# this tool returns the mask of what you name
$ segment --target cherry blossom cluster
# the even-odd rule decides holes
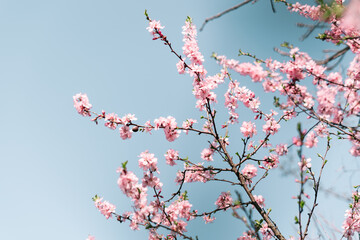
[[[175,139],[179,137],[180,131],[175,129],[177,129],[177,124],[174,118],[170,116],[166,118],[163,118],[163,117],[154,120],[155,128],[155,130],[159,129],[160,127],[163,128],[165,135],[166,139],[170,142],[174,141]]]
[[[331,73],[327,76],[325,73],[326,68],[316,63],[308,54],[301,52],[296,48],[292,48],[289,53],[293,59],[289,61],[281,63],[275,60],[269,59],[265,61],[268,73],[266,77],[259,79],[257,77],[251,81],[258,82],[262,82],[265,93],[279,91],[280,94],[286,96],[286,102],[281,103],[277,102],[278,106],[283,109],[284,119],[288,120],[296,117],[295,108],[305,111],[309,118],[313,118],[322,122],[316,130],[308,133],[304,143],[309,148],[316,146],[318,141],[317,137],[324,137],[328,135],[327,125],[341,129],[343,134],[348,135],[348,139],[354,144],[350,151],[353,156],[359,156],[359,139],[358,134],[348,130],[348,126],[344,125],[344,119],[353,116],[358,116],[360,113],[360,97],[358,93],[360,89],[357,73],[359,73],[358,54],[351,63],[347,74],[349,78],[344,81],[339,73]],[[225,96],[225,104],[229,110],[231,123],[237,122],[238,114],[234,111],[238,106],[237,102],[239,99],[237,93],[241,93],[238,81],[233,81],[229,83],[229,88]],[[225,56],[221,56],[213,55],[222,66],[236,71],[243,64],[233,60],[228,60]],[[280,126],[271,116],[265,114],[267,122],[263,127],[263,131],[267,133],[273,134],[277,132]],[[312,94],[308,91],[308,87],[299,83],[307,77],[313,78],[312,82],[316,87],[316,93]],[[251,136],[250,131],[251,129],[255,135],[255,129],[251,127],[250,123],[243,123],[241,130],[245,137]],[[255,94],[250,94],[251,97],[244,101],[244,105],[250,107],[251,110],[263,114],[258,108],[258,104],[254,106],[248,103],[253,101]],[[295,137],[293,141],[297,146],[302,143]],[[247,75],[251,77],[253,74],[243,72],[242,75]]]
[[[252,181],[251,179],[255,177],[256,175],[257,177],[257,170],[258,170],[255,166],[251,164],[247,164],[242,170],[243,171],[241,171],[245,178],[246,178],[246,181],[249,185]]]
[[[149,133],[153,130],[163,129],[166,139],[171,142],[178,138],[181,132],[181,128],[187,135],[189,131],[193,130],[193,126],[197,121],[193,119],[188,119],[182,123],[182,127],[178,127],[175,118],[170,116],[166,118],[162,117],[154,120],[153,126],[149,120],[143,125],[139,125],[134,123],[137,119],[134,114],[127,114],[120,118],[117,114],[113,113],[106,114],[104,110],[100,115],[90,111],[92,106],[89,102],[87,95],[79,93],[74,96],[74,106],[78,112],[80,114],[84,116],[91,116],[92,113],[97,116],[91,120],[97,123],[102,118],[105,122],[105,126],[113,130],[115,130],[119,127],[120,136],[123,140],[130,139],[133,133],[141,130]],[[134,126],[131,130],[130,126]],[[199,130],[195,131],[203,132]]]
[[[73,95],[74,106],[78,112],[80,114],[84,116],[91,116],[90,110],[92,106],[89,102],[89,100],[86,94],[83,94],[79,93],[74,96]]]
[[[107,219],[111,217],[114,212],[115,214],[115,209],[116,209],[115,205],[112,204],[107,201],[102,201],[103,198],[101,198],[96,195],[93,199],[96,207]]]
[[[183,182],[187,183],[194,182],[201,182],[205,183],[210,180],[213,179],[215,174],[210,170],[212,169],[206,169],[202,164],[190,165],[185,163],[184,166],[185,170],[183,171],[178,171],[177,174],[175,181],[179,184]]]
[[[132,199],[134,212],[127,212],[122,215],[119,215],[118,220],[123,221],[130,220],[130,227],[134,230],[138,230],[140,225],[148,225],[154,224],[154,227],[149,233],[149,239],[157,239],[158,234],[155,226],[165,226],[172,230],[172,235],[177,234],[181,234],[186,231],[186,221],[193,219],[191,209],[192,205],[185,198],[183,195],[166,207],[161,194],[163,184],[160,181],[154,174],[159,173],[157,165],[157,159],[153,154],[146,151],[139,154],[139,166],[144,172],[141,185],[137,176],[126,168],[126,163],[118,169],[119,175],[118,183],[119,187],[126,196]],[[154,191],[154,200],[149,202],[148,199],[148,192],[150,188]],[[178,155],[178,153],[173,150],[169,150],[166,155]],[[175,161],[178,157],[171,156]]]
[[[145,11],[149,25],[147,29],[155,40],[162,41],[179,60],[176,66],[179,74],[188,74],[192,79],[192,90],[196,100],[196,107],[205,114],[199,120],[188,118],[179,126],[173,116],[162,117],[139,124],[134,114],[127,114],[120,118],[117,114],[103,111],[99,114],[91,111],[92,106],[86,94],[77,94],[73,97],[75,110],[82,116],[96,116],[91,120],[97,123],[102,119],[106,127],[113,130],[119,129],[120,136],[123,140],[132,138],[133,134],[137,132],[151,133],[155,130],[163,129],[166,140],[172,142],[179,138],[181,131],[205,135],[209,144],[198,156],[203,162],[194,163],[187,158],[181,158],[179,152],[169,148],[164,155],[165,161],[170,166],[181,167],[176,162],[182,162],[184,167],[176,172],[175,181],[178,190],[168,197],[163,194],[163,185],[159,177],[158,157],[146,150],[139,155],[138,166],[143,172],[142,179],[127,169],[127,162],[117,169],[119,176],[117,183],[120,189],[132,202],[132,211],[119,214],[115,212],[116,207],[98,196],[94,198],[95,206],[107,219],[113,216],[120,222],[130,221],[130,229],[139,230],[142,225],[149,231],[149,239],[176,239],[180,237],[187,239],[194,239],[186,235],[188,222],[198,217],[202,217],[205,223],[214,222],[216,213],[231,208],[234,216],[243,221],[248,228],[238,240],[273,239],[286,240],[265,208],[265,200],[263,196],[254,194],[255,187],[280,165],[280,158],[288,153],[288,149],[292,147],[298,150],[299,161],[297,168],[300,178],[295,180],[300,184],[300,193],[294,198],[298,200],[299,212],[295,222],[299,225],[299,237],[303,240],[308,234],[308,226],[317,203],[317,198],[322,170],[326,162],[326,155],[318,155],[322,160],[321,169],[317,176],[312,170],[311,158],[302,154],[303,146],[310,148],[317,147],[320,138],[326,138],[328,152],[332,135],[352,143],[350,153],[354,156],[360,156],[360,133],[358,125],[353,125],[351,119],[360,117],[360,57],[359,26],[354,23],[353,17],[339,18],[335,13],[324,19],[324,5],[312,6],[298,3],[290,4],[283,0],[290,10],[316,21],[326,21],[331,27],[320,38],[336,44],[345,44],[355,55],[346,73],[346,79],[338,72],[328,73],[325,65],[314,60],[306,53],[295,47],[287,45],[289,59],[282,62],[271,59],[262,60],[240,50],[240,54],[254,58],[253,63],[239,61],[215,54],[213,56],[221,66],[219,73],[208,77],[204,64],[204,57],[201,53],[198,45],[196,27],[191,18],[187,18],[182,29],[183,41],[182,56],[173,49],[171,44],[162,31],[163,27],[159,21],[152,20]],[[214,181],[240,187],[249,202],[244,202],[238,194],[239,200],[234,201],[229,191],[223,191],[215,201],[215,209],[202,213],[192,207],[183,185],[193,182],[209,183]],[[294,119],[301,115],[312,125],[308,130],[302,130],[298,124],[298,135],[293,137],[291,146],[283,142],[275,144],[272,137],[282,130],[283,122]],[[344,236],[350,239],[356,232],[360,232],[359,195],[357,191],[353,196],[353,203],[346,212],[343,226]],[[245,86],[246,77],[262,85],[264,92],[275,94],[274,105],[278,110],[271,109],[263,111],[259,96]],[[228,86],[223,98],[229,115],[223,124],[219,126],[216,109],[218,96],[214,91],[227,80]],[[239,123],[244,148],[233,156],[229,149],[230,141],[229,126]],[[302,229],[303,220],[301,218],[305,203],[302,197],[311,198],[304,190],[305,185],[309,180],[314,182],[314,202],[308,215],[308,224]],[[256,211],[260,221],[254,221],[246,211],[247,207],[252,211]],[[243,114],[252,115],[254,120],[242,121],[239,111]],[[241,81],[232,78],[231,70],[241,75]],[[248,219],[239,215],[237,210],[243,210]],[[231,178],[227,176],[223,177],[220,173],[233,174]],[[202,124],[202,129],[195,128],[198,122]],[[161,233],[160,229],[169,232],[165,235]],[[342,1],[336,1],[337,5],[342,6]],[[95,240],[90,234],[87,240]],[[243,106],[246,111],[238,109]]]
[[[229,206],[232,206],[233,202],[233,200],[231,196],[230,192],[222,192],[221,194],[216,201],[215,204],[219,209],[222,209],[226,210]]]
[[[347,209],[345,213],[345,220],[342,227],[344,230],[344,235],[346,238],[351,240],[354,234],[355,233],[356,233],[360,234],[360,195],[358,191],[357,191],[352,194],[352,204],[350,204],[350,209]]]
[[[298,2],[297,2],[294,4],[289,5],[289,10],[293,12],[299,12],[299,14],[305,17],[307,17],[313,20],[320,20],[321,18],[322,13],[321,12],[321,6],[319,5],[315,6],[311,6],[307,4],[302,4]]]

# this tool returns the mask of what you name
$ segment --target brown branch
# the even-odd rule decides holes
[[[326,157],[330,148],[330,138],[328,138],[327,143],[327,147],[324,156],[319,155],[319,156],[322,160],[322,163],[320,171],[317,182],[312,171],[311,170],[309,171],[312,176],[314,183],[314,187],[313,187],[315,194],[312,208],[308,214],[308,220],[305,228],[304,235],[304,239],[308,234],[308,232],[312,216],[317,205],[318,205],[317,200],[322,173],[326,163],[327,162]]]
[[[307,37],[309,37],[312,32],[317,28],[325,28],[325,25],[320,25],[320,22],[315,23],[317,24],[311,24],[297,23],[297,26],[300,27],[306,27],[307,29],[306,33],[301,36],[300,41],[304,41]]]
[[[278,53],[283,56],[287,56],[290,57],[290,54],[287,52],[283,51],[276,47],[274,47],[274,51]]]
[[[212,113],[211,107],[208,100],[206,107],[207,105],[207,110],[208,114],[212,117],[211,122],[212,125],[214,129],[210,128],[211,133],[219,144],[221,148],[222,148],[228,164],[229,164],[234,174],[235,174],[246,194],[250,199],[254,207],[261,216],[265,221],[273,232],[276,238],[280,240],[286,240],[284,236],[282,234],[277,226],[270,217],[269,214],[262,209],[256,201],[254,197],[246,183],[246,179],[237,168],[237,166],[233,161],[233,159],[227,150],[226,145],[223,140],[220,139],[218,134],[216,130],[216,125],[214,117]],[[282,119],[281,117],[279,121]]]
[[[244,0],[246,1],[242,2],[241,3],[234,6],[224,11],[213,16],[206,19],[205,20],[200,29],[198,30],[202,31],[207,23],[208,22],[215,19],[220,17],[226,14],[227,13],[237,9],[238,8],[244,5],[245,5],[250,2],[254,0]]]
[[[350,48],[351,47],[347,46],[346,47],[340,50],[331,56],[323,60],[319,61],[314,61],[317,63],[315,64],[321,65],[325,65],[331,61],[345,54]]]

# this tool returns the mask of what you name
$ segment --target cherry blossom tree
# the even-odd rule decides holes
[[[353,157],[360,157],[360,95],[360,24],[359,20],[360,0],[352,0],[348,8],[340,0],[329,3],[319,0],[317,5],[309,5],[278,0],[280,6],[330,27],[317,38],[338,45],[344,45],[346,50],[342,50],[322,61],[315,61],[310,55],[289,44],[283,44],[287,60],[279,61],[272,58],[260,59],[250,53],[240,51],[238,55],[249,57],[250,62],[243,62],[215,53],[211,56],[219,65],[218,74],[209,75],[204,64],[204,59],[197,41],[197,29],[191,18],[187,17],[182,30],[184,44],[182,50],[174,49],[160,21],[153,20],[145,10],[145,17],[149,24],[147,28],[153,39],[162,42],[178,60],[176,66],[179,74],[187,74],[192,80],[192,92],[195,98],[195,106],[202,114],[201,119],[187,118],[180,123],[172,116],[162,117],[152,120],[138,120],[134,114],[126,114],[120,117],[115,113],[94,112],[87,95],[80,93],[73,97],[75,107],[78,113],[96,123],[103,121],[106,127],[118,131],[123,140],[131,139],[134,134],[151,134],[155,131],[162,130],[167,141],[174,142],[183,134],[192,134],[194,139],[200,135],[206,136],[208,144],[199,154],[202,161],[190,159],[176,149],[170,149],[162,156],[156,156],[146,149],[138,155],[138,165],[144,174],[138,177],[125,161],[117,170],[119,177],[117,183],[121,191],[132,201],[132,211],[117,208],[111,203],[96,195],[93,199],[95,206],[107,219],[114,218],[121,223],[128,222],[132,230],[146,229],[149,233],[149,239],[198,239],[187,234],[187,227],[194,219],[202,218],[205,224],[215,221],[218,212],[231,211],[233,216],[241,220],[247,229],[238,240],[271,239],[310,239],[310,227],[314,222],[314,214],[319,202],[319,195],[322,177],[332,145],[339,141],[347,141],[352,144],[348,150]],[[298,194],[294,198],[297,203],[298,213],[294,218],[298,235],[287,237],[272,218],[271,209],[262,195],[257,192],[259,184],[267,180],[274,170],[280,166],[292,148],[297,153],[296,180],[299,186]],[[207,211],[201,211],[194,209],[183,186],[193,182],[200,182],[207,184],[218,182],[237,187],[235,192],[224,190],[214,202],[214,208]],[[340,238],[352,239],[355,234],[360,234],[360,200],[359,185],[354,187],[349,208],[345,213]],[[166,183],[160,181],[159,161],[164,161],[171,167],[179,168],[174,180],[178,190],[169,195],[163,193],[163,187]],[[273,108],[265,109],[258,96],[240,80],[244,75],[263,88],[264,94],[275,94]],[[352,52],[353,58],[345,72],[332,71],[325,65],[348,51]],[[273,137],[290,121],[300,121],[297,125],[297,135],[290,137],[282,142],[277,142]],[[236,147],[236,153],[230,150],[232,132],[235,128],[242,134],[242,145]],[[314,168],[312,164],[314,156],[308,156],[305,149],[314,149],[321,163],[319,168]],[[227,114],[225,118],[218,102],[223,97]],[[321,142],[326,144],[324,152],[317,150]],[[253,120],[249,121],[242,118],[244,113],[251,116]],[[226,91],[221,93],[220,85],[225,85]],[[312,126],[308,129],[303,129],[304,123]],[[292,139],[292,144],[287,144],[288,139]],[[251,1],[245,1],[238,7]],[[253,211],[257,214],[254,218]],[[89,236],[89,240],[95,237]]]

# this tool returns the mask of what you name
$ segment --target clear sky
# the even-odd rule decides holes
[[[166,141],[162,132],[156,132],[152,135],[134,134],[131,140],[123,141],[119,134],[78,115],[73,107],[72,96],[79,92],[87,93],[95,111],[115,112],[121,116],[127,113],[134,113],[141,123],[163,116],[173,115],[179,124],[187,118],[199,118],[200,114],[195,108],[190,77],[178,75],[175,65],[178,61],[160,41],[152,41],[150,35],[146,30],[147,25],[143,10],[148,9],[151,18],[158,20],[165,26],[164,33],[173,44],[174,48],[181,52],[182,42],[181,28],[187,16],[191,16],[195,24],[200,27],[204,19],[238,3],[238,1],[190,0],[177,1],[63,0],[0,0],[0,133],[0,239],[9,240],[29,239],[40,240],[83,240],[91,233],[98,240],[133,239],[147,239],[146,231],[131,231],[127,223],[120,224],[112,219],[107,220],[94,207],[91,197],[97,194],[116,205],[119,213],[131,210],[130,200],[122,194],[116,183],[118,175],[115,171],[124,161],[129,160],[128,168],[142,176],[137,166],[138,154],[147,149],[158,157],[160,164],[161,179],[168,193],[176,187],[173,181],[176,168],[165,167],[163,155],[169,147],[176,149],[185,156],[200,162],[200,151],[208,146],[206,137],[182,134],[181,138],[172,143]],[[205,57],[205,66],[210,74],[216,74],[220,69],[210,57],[212,51],[245,61],[251,60],[237,57],[238,49],[253,53],[261,58],[272,57],[282,59],[272,49],[286,40],[292,42],[318,59],[323,56],[321,52],[322,41],[298,41],[305,30],[296,28],[295,24],[302,20],[297,15],[289,14],[282,4],[276,4],[277,14],[272,13],[269,1],[260,1],[253,5],[248,5],[210,23],[198,35],[200,50]],[[267,206],[273,208],[273,216],[287,236],[294,233],[293,221],[296,210],[296,202],[290,198],[298,192],[294,177],[284,177],[277,170],[269,183],[259,188],[267,200]],[[243,224],[231,217],[229,213],[220,213],[217,217],[217,223],[205,225],[201,220],[189,227],[189,233],[199,235],[200,239],[237,239],[244,230]],[[189,196],[195,208],[210,209],[221,191],[235,190],[225,185],[188,184]],[[332,153],[328,171],[339,169],[343,164],[355,168],[348,162],[354,160],[348,154],[349,145],[338,143]],[[340,227],[347,202],[332,202],[326,197],[322,210],[331,208],[329,220]],[[259,94],[265,105],[270,107],[272,98],[261,93],[257,86],[240,76],[234,76]],[[274,140],[280,142],[290,142],[295,132],[295,121]],[[323,180],[329,186],[348,178],[339,178],[339,171]],[[353,177],[339,187],[347,193],[357,177]],[[233,128],[235,144],[240,137],[239,126]],[[240,120],[250,118],[249,112],[244,111]]]

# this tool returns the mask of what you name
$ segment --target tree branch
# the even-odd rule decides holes
[[[207,23],[208,22],[215,19],[220,17],[244,5],[245,5],[250,2],[254,0],[245,0],[245,1],[230,8],[224,11],[213,16],[206,19],[205,20],[200,29],[198,30],[202,31]]]

